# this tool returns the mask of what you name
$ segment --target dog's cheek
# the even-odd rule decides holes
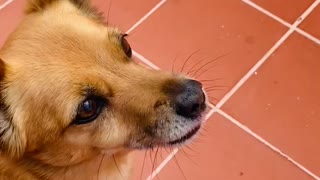
[[[94,128],[89,125],[84,125],[86,126],[76,127],[70,127],[64,132],[63,137],[63,141],[67,144],[69,144],[79,146],[92,146],[92,133]]]
[[[13,121],[12,120],[3,109],[0,112],[0,130],[1,138],[0,136],[1,146],[1,150],[10,156],[14,158],[18,158],[22,156],[25,151],[26,145],[26,138],[23,132],[16,126],[15,126]]]
[[[87,134],[84,139],[89,140],[91,147],[98,149],[104,153],[109,151],[114,151],[115,149],[124,148],[128,141],[130,133],[132,132],[135,127],[132,123],[132,119],[128,119],[124,118],[122,114],[114,111],[104,112],[95,122],[88,126],[92,128],[86,128],[84,127],[80,130],[79,128],[78,131],[83,133],[81,136],[82,137],[85,132]]]
[[[2,92],[3,88],[2,86],[4,78],[5,78],[5,66],[4,62],[0,59],[0,112],[0,149],[5,153],[14,158],[18,158],[21,157],[25,150],[26,146],[26,140],[25,136],[23,132],[19,130],[19,128],[14,124],[12,116],[8,111],[8,107],[4,105],[2,100],[3,96]]]
[[[64,166],[73,165],[82,162],[91,158],[100,153],[93,146],[92,137],[92,133],[93,127],[89,125],[84,126],[71,126],[65,130],[63,134],[54,140],[56,141],[48,143],[40,149],[39,149],[34,153],[32,155],[33,158],[51,165],[58,166]]]
[[[33,159],[55,166],[67,166],[76,164],[87,160],[97,155],[98,151],[87,146],[82,146],[71,144],[67,142],[66,142],[61,139],[61,141],[54,143],[46,145],[46,146],[35,153],[31,154]]]
[[[118,117],[112,116],[111,115],[106,118],[101,119],[99,123],[96,128],[96,131],[94,131],[93,136],[93,141],[97,147],[101,148],[102,149],[117,148],[124,145],[128,137],[128,133],[130,125],[128,125],[128,123],[129,122],[125,123]]]

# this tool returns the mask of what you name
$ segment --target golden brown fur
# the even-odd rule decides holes
[[[195,125],[200,123],[188,121],[174,114],[168,104],[170,98],[165,92],[173,90],[186,79],[182,76],[147,69],[135,63],[124,53],[121,42],[122,34],[119,29],[105,26],[100,14],[84,0],[31,0],[27,8],[25,18],[0,51],[1,104],[0,119],[0,179],[95,179],[99,176],[111,179],[128,179],[131,169],[131,163],[130,150],[135,149],[142,149],[154,146],[160,146],[181,136],[192,129]],[[89,93],[107,99],[108,105],[93,122],[77,126],[72,123],[76,116],[78,106]],[[177,132],[172,133],[172,127],[178,128]]]

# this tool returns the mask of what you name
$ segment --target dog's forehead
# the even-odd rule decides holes
[[[8,66],[10,70],[10,77],[8,77],[10,81],[15,79],[16,84],[20,83],[19,87],[27,88],[30,90],[34,89],[37,94],[50,91],[53,96],[64,90],[60,87],[67,87],[71,89],[81,90],[82,86],[91,85],[103,82],[101,78],[105,77],[107,72],[121,65],[121,58],[126,58],[121,46],[121,31],[116,28],[110,28],[83,15],[76,9],[72,9],[64,12],[64,10],[60,13],[52,13],[49,11],[45,13],[28,15],[8,40],[0,53],[0,56]],[[78,92],[74,93],[74,90],[66,91],[61,94],[79,94]],[[105,85],[99,85],[99,87],[108,87]],[[70,83],[77,84],[71,87]]]
[[[121,39],[122,33],[118,28],[108,27],[96,22],[85,16],[70,14],[58,16],[56,14],[51,16],[49,11],[47,14],[28,15],[18,28],[8,40],[2,51],[1,56],[8,64],[13,63],[21,65],[25,69],[43,71],[48,72],[53,67],[57,68],[60,67],[60,71],[65,70],[76,70],[98,66],[108,66],[109,70],[111,66],[116,66],[117,62],[121,62],[121,60],[126,58],[121,46]]]
[[[42,61],[50,62],[51,60],[63,63],[66,62],[75,61],[85,63],[81,61],[92,62],[92,59],[99,58],[107,59],[103,57],[115,51],[121,50],[121,42],[120,42],[122,34],[119,28],[107,27],[102,23],[89,17],[80,10],[75,7],[67,1],[60,1],[58,5],[54,6],[42,13],[28,14],[24,20],[13,34],[13,38],[9,38],[8,43],[5,44],[4,49],[12,47],[10,51],[19,51],[21,56],[23,55],[32,56],[34,56],[33,63],[38,63],[35,61]]]

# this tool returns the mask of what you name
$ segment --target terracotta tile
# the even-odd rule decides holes
[[[260,6],[265,9],[279,17],[286,21],[290,23],[294,23],[299,16],[315,1],[313,0],[252,0],[252,1]]]
[[[24,0],[15,0],[7,6],[4,9],[0,10],[0,25],[1,29],[0,40],[0,49],[8,36],[16,27],[20,22],[24,15],[23,14],[23,8],[25,7],[26,1]]]
[[[194,77],[203,74],[197,79],[204,80],[212,80],[218,78],[222,79],[216,82],[206,81],[204,86],[208,87],[213,85],[222,87],[209,88],[211,92],[210,95],[215,104],[214,98],[220,99],[256,62],[284,33],[287,29],[269,18],[238,0],[224,1],[215,0],[209,1],[202,0],[198,1],[186,0],[182,1],[174,0],[167,2],[144,22],[129,36],[129,40],[136,51],[162,68],[171,71],[173,66],[176,72],[181,70],[183,65],[191,54],[195,53],[185,65],[183,72],[186,73],[192,68],[195,70],[190,75]],[[222,55],[220,59],[210,63],[208,62]],[[192,74],[202,67],[195,75]]]
[[[121,28],[124,31],[128,30],[134,24],[157,4],[161,0],[147,0],[149,1],[141,0],[92,0],[93,4],[94,5],[101,11],[103,12],[110,25],[114,25]],[[109,12],[109,18],[108,15],[108,10]]]
[[[151,150],[147,151],[135,151],[134,153],[135,159],[134,163],[132,180],[145,180],[148,176],[152,174],[152,173],[160,164],[160,163],[164,161],[171,151],[172,150],[168,149],[159,148],[158,151],[158,153],[156,149],[155,148],[152,152]]]
[[[0,0],[0,6],[1,6],[9,0]]]
[[[311,180],[312,178],[292,164],[287,160],[276,153],[230,122],[219,115],[214,115],[212,119],[208,121],[204,132],[200,138],[200,142],[192,144],[191,147],[192,151],[185,148],[184,152],[179,152],[175,160],[171,160],[167,166],[159,173],[159,179],[170,179],[181,180],[185,179],[192,180],[210,180],[214,179],[229,180],[236,180],[240,179],[251,180],[282,180],[286,179],[295,180]],[[183,177],[182,172],[183,173],[186,178]]]
[[[320,135],[320,93],[320,86],[319,81],[320,73],[319,69],[320,65],[320,46],[298,34],[293,34],[259,70],[255,76],[254,74],[242,88],[222,107],[224,111],[243,123],[277,147],[310,170],[320,176],[320,171],[319,167],[320,157],[319,155],[320,147],[319,139]]]
[[[308,17],[304,20],[300,26],[300,28],[304,30],[319,39],[320,39],[320,26],[319,22],[320,18],[320,5],[318,5]]]
[[[109,1],[99,0],[94,0],[93,5],[97,7],[97,9],[103,12],[110,25],[114,25],[120,27],[124,31],[126,31],[159,2],[159,0],[151,0],[147,1],[139,0],[133,0],[129,1],[125,0],[120,0],[112,1],[109,15],[108,19],[107,16],[110,4],[110,0]],[[0,25],[1,29],[0,40],[0,48],[4,42],[7,37],[15,28],[19,23],[23,17],[23,10],[25,6],[26,2],[25,0],[14,0],[12,3],[0,11]],[[0,5],[2,1],[0,0]]]

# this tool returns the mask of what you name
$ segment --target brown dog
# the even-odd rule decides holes
[[[136,149],[144,149],[162,146],[171,146],[180,145],[193,136],[200,128],[204,111],[206,107],[205,96],[200,83],[180,75],[147,69],[131,60],[131,49],[123,34],[116,28],[107,27],[99,13],[84,0],[34,0],[29,2],[24,20],[10,37],[0,51],[0,85],[1,89],[0,120],[0,179],[95,179],[102,177],[109,179],[128,179],[130,172],[130,160],[129,151]],[[117,169],[121,169],[121,175]]]

